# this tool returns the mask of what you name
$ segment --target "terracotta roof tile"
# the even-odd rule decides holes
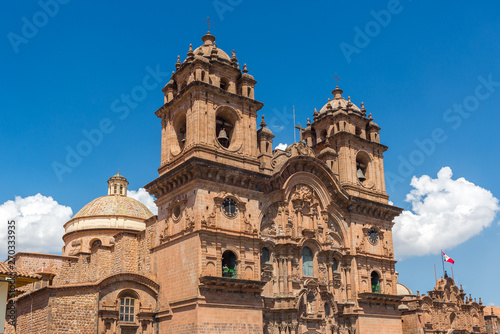
[[[38,275],[33,273],[30,273],[21,269],[14,267],[12,271],[12,269],[10,265],[6,262],[1,262],[0,260],[0,275],[4,276],[5,275],[11,275],[16,274],[16,276],[20,277],[36,279],[41,279],[41,276]]]

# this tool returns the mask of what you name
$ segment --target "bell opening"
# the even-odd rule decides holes
[[[225,148],[229,148],[231,141],[233,130],[233,124],[229,122],[225,119],[220,116],[216,118],[216,134],[218,142]]]

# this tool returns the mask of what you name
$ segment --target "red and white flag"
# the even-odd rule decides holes
[[[454,264],[455,262],[454,260],[447,255],[442,251],[442,253],[444,257],[444,261]]]

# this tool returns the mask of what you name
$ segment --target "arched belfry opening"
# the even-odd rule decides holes
[[[236,255],[231,251],[228,250],[223,253],[222,260],[222,277],[235,278],[237,277]]]
[[[359,152],[356,156],[356,176],[358,180],[361,184],[368,180],[369,168],[370,157],[364,152]]]
[[[380,285],[380,277],[378,273],[374,271],[371,274],[371,287],[372,293],[379,293],[381,292]]]
[[[215,135],[217,140],[222,147],[227,148],[231,147],[235,141],[237,117],[236,112],[230,108],[222,108],[216,112],[215,127]]]
[[[174,142],[172,146],[172,153],[176,154],[183,150],[186,142],[187,129],[186,122],[186,112],[180,111],[175,117],[172,123],[174,132],[175,138]]]

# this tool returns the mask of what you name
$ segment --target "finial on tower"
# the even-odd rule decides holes
[[[342,97],[341,95],[343,92],[338,86],[338,81],[340,80],[337,75],[337,73],[334,73],[336,74],[332,77],[336,80],[336,88],[332,91],[332,95],[333,93],[335,99],[338,99]]]
[[[207,15],[207,20],[203,20],[206,22],[207,22],[207,33],[209,36],[210,32],[210,25],[215,25],[211,22],[210,22],[209,18]]]
[[[338,88],[338,81],[341,80],[337,77],[337,73],[334,73],[336,74],[332,77],[336,80],[336,88]]]
[[[268,125],[265,123],[265,119],[263,114],[262,116],[262,120],[260,124],[261,127],[264,128]]]
[[[243,73],[248,73],[246,62],[243,67]]]
[[[178,69],[181,67],[180,55],[177,56],[177,61],[175,66],[177,70]]]

